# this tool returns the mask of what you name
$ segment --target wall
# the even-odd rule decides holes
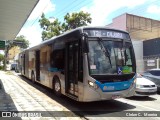
[[[18,54],[20,53],[20,48],[18,46],[14,46],[16,47],[11,48],[8,53],[8,59],[10,60],[14,60],[14,57]]]
[[[114,18],[112,23],[106,26],[108,27],[118,29],[127,31],[126,30],[126,14],[123,14],[119,16],[115,18]]]
[[[140,41],[132,40],[133,45],[136,59],[137,71],[138,72],[143,72],[144,71],[144,67],[143,54],[143,41]]]

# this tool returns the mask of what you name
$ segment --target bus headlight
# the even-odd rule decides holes
[[[95,88],[93,89],[98,89],[97,83],[96,85],[94,82],[88,81],[89,86]]]

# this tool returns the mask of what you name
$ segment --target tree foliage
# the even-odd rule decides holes
[[[43,13],[40,20],[39,21],[41,28],[43,29],[42,34],[42,39],[45,40],[53,37],[54,36],[60,35],[60,33],[62,29],[61,24],[58,19],[56,19],[52,22],[51,22],[46,18],[45,17],[44,13]]]
[[[80,13],[73,13],[71,14],[67,13],[64,17],[64,19],[66,23],[67,30],[74,29],[78,27],[85,26],[88,24],[86,23],[91,23],[91,18],[89,13],[85,13],[82,11],[78,12]]]
[[[25,37],[24,35],[19,35],[21,36],[16,37],[15,42],[13,42],[14,47],[15,46],[19,46],[21,48],[25,49],[29,47],[29,42]]]
[[[41,28],[43,29],[42,34],[42,40],[46,40],[53,37],[54,36],[60,35],[62,33],[69,30],[74,29],[78,27],[85,26],[89,23],[91,23],[91,19],[92,20],[89,13],[85,13],[82,11],[81,11],[77,13],[76,12],[71,14],[67,13],[64,17],[64,22],[62,23],[57,19],[56,19],[52,22],[47,19],[44,14],[44,12],[42,15],[40,20],[39,21]]]
[[[12,47],[16,46],[20,46],[18,47],[25,49],[29,47],[29,42],[30,41],[26,40],[25,36],[21,35],[17,37],[16,36],[15,40],[11,40],[7,41],[7,51],[9,51]]]
[[[2,54],[0,54],[0,62],[4,60],[4,55]]]

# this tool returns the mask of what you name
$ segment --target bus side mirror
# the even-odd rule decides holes
[[[84,53],[88,53],[89,51],[88,38],[87,34],[85,33],[83,33],[82,36],[82,45],[83,49],[82,47]]]

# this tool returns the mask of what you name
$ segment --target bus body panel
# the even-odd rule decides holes
[[[84,41],[82,36],[83,30],[87,28],[83,27],[72,31],[59,36],[50,40],[44,42],[34,47],[24,51],[19,54],[19,65],[21,74],[25,76],[30,79],[33,73],[35,76],[35,81],[49,88],[53,89],[53,81],[55,76],[59,78],[61,86],[61,93],[78,101],[85,102],[93,101],[106,100],[114,99],[117,97],[128,97],[134,95],[135,89],[135,77],[133,77],[133,79],[130,83],[128,88],[124,90],[125,89],[120,89],[117,91],[103,91],[103,87],[109,82],[103,83],[99,82],[99,79],[96,79],[92,77],[90,73],[89,62],[88,53],[83,53],[83,49],[82,51],[80,47],[83,47],[83,43]],[[61,49],[64,53],[64,59],[63,57],[64,65],[62,68],[56,67],[57,65],[54,64],[56,56],[56,54],[60,54]],[[71,72],[75,74],[68,76],[71,64],[69,64],[69,60],[71,63],[69,54],[73,52],[72,56],[74,60],[78,60],[75,62],[73,61],[73,71]],[[81,81],[79,76],[81,71],[82,71],[83,80],[82,79]],[[78,80],[76,80],[70,81],[72,76]],[[97,27],[96,28],[88,27],[90,29],[100,29],[98,30],[102,29]],[[119,85],[118,82],[114,82],[109,84],[115,84]],[[117,30],[116,31],[125,33],[126,35],[126,32],[125,32]],[[114,34],[109,34],[110,36],[114,36]],[[106,30],[110,30],[114,31],[113,29],[108,29]],[[119,34],[115,34],[116,38]],[[80,62],[82,65],[82,70],[81,69]],[[130,79],[125,80],[129,82]],[[123,85],[123,84],[124,83],[120,82],[119,83]],[[75,67],[78,71],[74,70]],[[104,31],[107,28],[103,28]],[[82,59],[80,55],[80,54],[82,54]],[[77,73],[78,77],[75,75]],[[62,60],[60,63],[62,64]],[[135,57],[134,54],[133,57]]]
[[[83,102],[95,101],[108,100],[120,98],[130,97],[134,95],[135,93],[135,84],[133,84],[129,89],[121,91],[109,92],[102,92],[101,89],[98,89],[97,91],[93,88],[86,86],[84,89],[84,93]]]

